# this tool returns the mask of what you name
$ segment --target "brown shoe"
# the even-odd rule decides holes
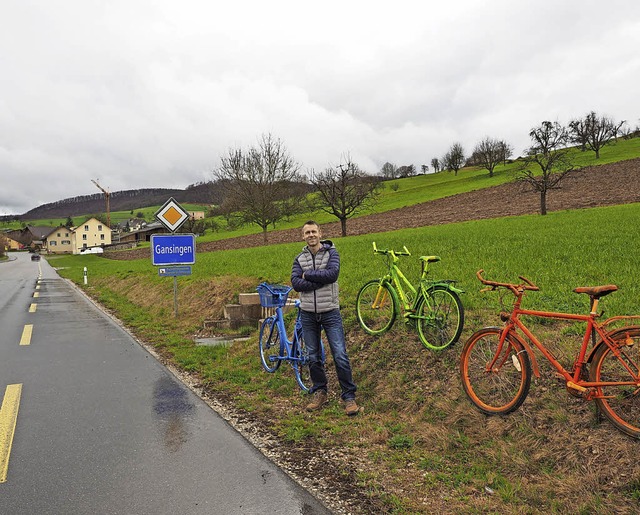
[[[320,409],[327,401],[327,392],[323,390],[316,390],[312,395],[312,399],[310,403],[306,407],[306,411],[316,411]]]
[[[350,416],[354,416],[358,414],[359,410],[359,408],[356,403],[355,399],[349,399],[345,401],[345,411],[346,415]]]

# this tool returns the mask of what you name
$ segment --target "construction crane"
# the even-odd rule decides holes
[[[105,197],[106,207],[107,225],[111,230],[110,217],[110,192],[101,186],[100,185],[97,181],[92,179],[92,182],[104,193]]]

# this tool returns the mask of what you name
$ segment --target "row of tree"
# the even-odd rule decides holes
[[[381,178],[367,174],[347,155],[343,156],[341,163],[327,168],[321,174],[310,169],[308,177],[302,176],[300,164],[292,158],[282,141],[267,133],[260,138],[258,145],[247,149],[231,148],[221,160],[221,166],[213,172],[215,182],[224,192],[224,200],[218,211],[230,221],[234,220],[244,224],[255,224],[262,228],[264,239],[267,243],[267,231],[270,226],[299,212],[321,210],[340,219],[343,237],[347,234],[347,219],[370,205],[378,194]]]
[[[430,164],[433,172],[446,171],[451,171],[457,174],[460,169],[467,166],[479,166],[488,170],[489,176],[493,176],[494,168],[500,164],[506,164],[513,155],[514,151],[513,146],[504,140],[487,136],[477,143],[469,156],[465,152],[462,143],[454,142],[444,155],[440,158],[432,158]],[[592,111],[582,118],[572,119],[566,127],[567,133],[566,145],[579,145],[582,151],[590,150],[594,152],[599,159],[602,147],[619,137],[630,137],[640,133],[640,126],[632,130],[626,121],[614,121],[611,117],[599,115]],[[414,165],[396,166],[388,161],[381,169],[381,174],[384,179],[391,179],[402,178],[414,175],[418,172]],[[426,174],[429,170],[429,166],[421,165],[421,172]]]
[[[594,110],[583,117],[571,120],[566,126],[562,126],[556,122],[554,126],[563,128],[562,141],[558,143],[565,146],[574,145],[579,145],[582,151],[594,151],[598,160],[602,148],[619,137],[630,137],[640,132],[640,126],[632,130],[626,121],[616,121],[610,117],[603,115],[598,115]],[[431,164],[435,171],[447,170],[456,173],[464,166],[479,166],[488,170],[491,177],[496,166],[509,160],[513,154],[514,149],[508,142],[496,138],[486,137],[476,144],[470,156],[466,156],[463,146],[458,142],[454,143],[441,159],[433,158]],[[532,148],[525,149],[526,155]]]
[[[261,226],[265,243],[269,227],[299,212],[321,210],[334,216],[340,221],[343,236],[347,235],[347,219],[370,207],[377,197],[383,180],[408,177],[418,173],[414,165],[396,166],[388,162],[384,164],[378,176],[367,174],[346,153],[338,165],[328,167],[320,174],[311,169],[305,177],[301,172],[301,165],[290,155],[283,142],[269,133],[259,138],[258,145],[247,149],[231,148],[221,160],[221,166],[213,172],[213,185],[224,200],[215,213],[224,215],[230,224],[253,224]],[[516,179],[524,182],[540,195],[540,213],[546,214],[546,198],[549,191],[556,188],[573,169],[569,156],[570,145],[579,145],[581,149],[594,151],[598,159],[601,148],[618,137],[638,134],[639,129],[628,130],[626,122],[617,122],[606,116],[600,116],[592,111],[583,118],[572,120],[566,127],[557,122],[545,121],[530,130],[532,143],[521,157]],[[495,167],[508,161],[513,154],[513,148],[508,142],[496,138],[486,137],[475,146],[471,155],[467,157],[461,144],[455,142],[441,159],[433,158],[430,164],[435,172],[446,170],[457,174],[460,169],[469,165],[482,166],[493,176]],[[421,173],[428,173],[428,166],[422,164]]]

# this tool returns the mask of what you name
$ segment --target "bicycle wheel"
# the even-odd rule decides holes
[[[262,365],[266,372],[273,373],[279,368],[281,362],[280,357],[280,337],[275,315],[264,319],[261,327],[259,341],[259,348]]]
[[[416,307],[416,318],[419,337],[424,346],[433,350],[441,350],[448,347],[459,339],[464,326],[464,308],[458,295],[444,286],[435,286],[427,291],[428,296],[420,298]]]
[[[313,385],[310,374],[308,349],[305,344],[302,331],[299,331],[297,338],[297,342],[294,343],[296,349],[295,356],[298,360],[291,362],[298,385],[304,392],[308,392]]]
[[[384,333],[390,329],[394,323],[398,312],[398,302],[396,292],[388,283],[382,282],[378,279],[367,282],[360,290],[357,295],[356,302],[356,312],[358,321],[366,333],[373,335],[379,335]]]
[[[615,351],[602,342],[595,353],[590,370],[590,381],[595,382],[609,382],[636,381],[640,370],[640,327],[634,326],[615,331],[610,335],[615,345]],[[596,403],[608,420],[618,429],[624,433],[635,438],[640,438],[640,387],[633,385],[621,385],[603,386],[596,389]],[[636,375],[635,379],[627,367]]]
[[[524,401],[529,391],[531,378],[531,371],[529,357],[523,346],[514,335],[508,335],[498,356],[497,354],[500,338],[501,328],[484,328],[474,333],[466,343],[461,355],[460,368],[462,382],[464,390],[473,404],[482,412],[489,415],[505,415],[517,409]]]

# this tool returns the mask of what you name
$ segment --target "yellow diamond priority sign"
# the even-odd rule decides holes
[[[189,213],[184,210],[173,198],[170,198],[155,214],[156,219],[162,223],[169,231],[174,232],[189,218]]]

